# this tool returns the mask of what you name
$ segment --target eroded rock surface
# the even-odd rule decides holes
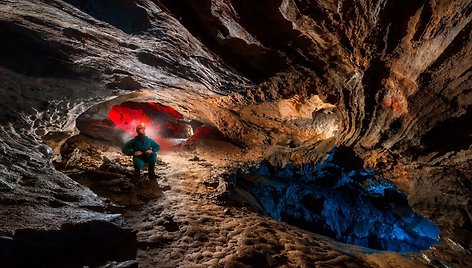
[[[243,150],[233,145],[219,141],[205,140],[197,145],[193,151],[185,150],[160,152],[161,160],[156,168],[157,180],[147,180],[145,176],[137,182],[122,174],[130,173],[132,168],[131,159],[116,153],[117,148],[95,146],[91,155],[107,157],[101,160],[83,155],[75,162],[63,170],[67,174],[73,173],[79,167],[86,172],[101,171],[101,175],[89,176],[89,181],[84,181],[82,176],[70,176],[84,183],[105,196],[121,207],[125,220],[137,230],[138,256],[139,264],[144,267],[218,267],[223,266],[236,267],[240,266],[275,267],[286,266],[290,267],[309,266],[340,267],[344,266],[361,267],[383,265],[412,267],[425,265],[422,255],[412,254],[408,259],[396,253],[388,253],[339,243],[329,238],[314,234],[282,222],[263,216],[253,208],[234,201],[224,193],[233,195],[225,184],[224,175],[237,168],[236,161],[253,159],[256,152]],[[89,138],[79,135],[68,141],[66,147],[73,146],[84,152],[81,143],[94,144]],[[109,161],[113,163],[121,163],[120,167],[128,172],[117,171],[111,168],[103,169]],[[434,255],[436,251],[422,253],[435,262],[442,260]],[[129,188],[115,187],[128,184]]]
[[[455,261],[470,255],[472,237],[471,130],[472,5],[469,0],[449,1],[419,0],[406,3],[390,0],[366,1],[339,1],[267,0],[254,2],[229,0],[179,1],[156,0],[120,1],[0,0],[0,124],[0,191],[1,230],[11,239],[15,230],[44,228],[48,230],[61,230],[63,224],[79,224],[104,220],[126,233],[126,225],[111,223],[115,216],[106,203],[92,191],[54,169],[51,160],[61,161],[60,148],[68,138],[76,134],[75,119],[86,111],[100,117],[106,116],[109,106],[98,111],[88,110],[103,102],[152,101],[171,106],[188,118],[197,120],[217,129],[232,141],[256,152],[247,161],[266,159],[277,166],[291,163],[320,162],[334,146],[345,146],[353,149],[364,167],[377,169],[409,195],[408,200],[414,211],[436,223],[442,230],[442,241],[447,245],[442,252],[452,250]]]

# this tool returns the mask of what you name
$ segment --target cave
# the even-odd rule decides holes
[[[13,0],[0,2],[0,180],[0,267],[452,267],[472,267],[472,146],[470,121],[472,105],[472,6],[469,0],[419,0],[406,4],[391,0],[365,1],[286,0],[253,2],[234,0],[173,1],[163,0],[60,0],[38,1]],[[150,148],[124,150],[125,144],[136,136],[153,144]],[[144,166],[134,165],[145,158]]]

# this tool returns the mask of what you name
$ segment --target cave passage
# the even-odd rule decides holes
[[[169,138],[187,138],[194,133],[189,126],[183,122],[183,115],[181,114],[171,107],[162,105],[162,104],[150,102],[145,103],[133,102],[125,102],[123,103],[112,107],[109,113],[109,119],[122,130],[132,136],[136,134],[135,127],[139,124],[145,124],[148,135],[154,138],[162,137]]]
[[[111,107],[108,118],[121,132],[126,134],[126,139],[136,135],[135,128],[138,124],[144,124],[146,127],[146,134],[157,141],[158,141],[162,149],[177,148],[176,145],[189,145],[206,138],[220,139],[224,139],[221,133],[215,129],[208,126],[199,121],[186,119],[183,115],[170,106],[166,106],[158,103],[150,102],[132,102],[128,101]]]
[[[139,102],[128,101],[114,105],[106,103],[101,104],[92,108],[77,119],[77,127],[81,133],[92,137],[109,141],[116,145],[121,146],[127,141],[136,135],[136,125],[146,125],[146,135],[152,138],[158,142],[163,150],[175,150],[181,148],[180,145],[184,145],[191,141],[203,138],[202,131],[206,128],[200,121],[187,119],[180,113],[172,107],[154,102]],[[208,134],[204,130],[203,133]]]
[[[438,243],[439,228],[429,221],[415,214],[408,204],[406,194],[397,189],[394,184],[379,176],[372,170],[352,169],[354,159],[339,161],[342,149],[335,148],[329,153],[328,157],[323,163],[315,165],[304,164],[300,166],[296,166],[289,164],[282,168],[276,168],[267,163],[262,163],[245,171],[238,171],[234,177],[236,185],[252,195],[257,199],[259,209],[265,214],[277,220],[286,222],[312,232],[324,235],[345,243],[353,244],[378,250],[384,250],[402,252],[414,252],[426,249],[432,245]],[[350,163],[351,167],[342,166],[342,162]]]

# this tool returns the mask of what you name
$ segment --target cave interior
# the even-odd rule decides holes
[[[32,1],[0,1],[0,175],[0,267],[422,267],[472,267],[472,4],[467,0],[417,0],[406,3],[390,0],[363,1],[293,0],[264,1],[216,0],[193,1],[143,0],[68,0]],[[159,143],[154,178],[148,164],[137,178],[131,156],[124,155],[123,145],[137,135],[137,125],[145,126],[146,135]]]

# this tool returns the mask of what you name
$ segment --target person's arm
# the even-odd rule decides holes
[[[156,153],[160,150],[160,145],[155,141],[151,139],[151,144],[152,150],[155,154]]]
[[[127,142],[124,146],[122,150],[122,151],[125,155],[132,156],[134,155],[135,151],[132,147],[133,147],[133,140],[131,140]]]

